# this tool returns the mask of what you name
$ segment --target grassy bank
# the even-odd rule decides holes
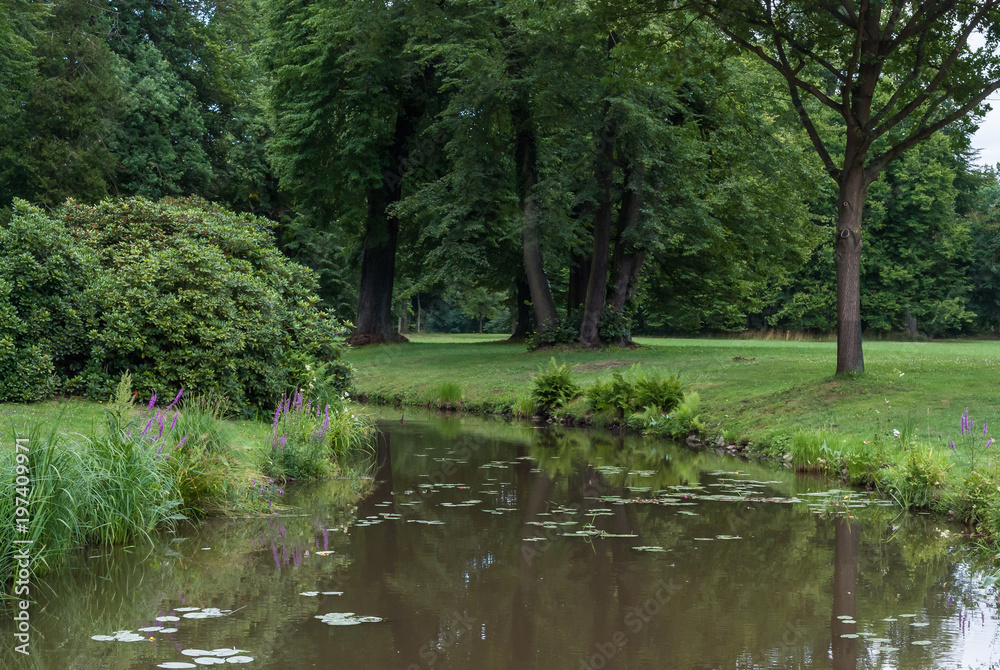
[[[7,483],[0,495],[0,514],[10,522],[0,528],[0,584],[9,584],[17,569],[16,551],[24,540],[31,540],[31,574],[40,574],[57,565],[66,553],[76,546],[149,543],[151,533],[164,525],[209,515],[262,514],[280,508],[284,490],[290,482],[322,479],[333,475],[357,477],[366,472],[365,448],[373,432],[371,421],[353,406],[337,398],[322,406],[299,395],[283,399],[269,422],[228,420],[227,404],[209,396],[181,397],[161,401],[155,397],[135,405],[130,376],[125,375],[114,397],[105,404],[74,400],[23,405],[0,405],[0,480]]]
[[[745,445],[749,452],[783,460],[801,468],[825,471],[861,484],[879,486],[908,505],[931,508],[975,524],[995,536],[1000,532],[1000,460],[983,429],[983,422],[993,422],[1000,434],[1000,341],[866,342],[866,373],[855,378],[835,379],[835,343],[734,339],[638,339],[640,349],[525,351],[524,346],[496,340],[496,336],[420,336],[408,344],[371,347],[349,351],[348,358],[357,368],[357,390],[368,399],[409,405],[456,406],[475,412],[509,414],[530,408],[530,380],[551,357],[575,367],[575,378],[585,386],[635,364],[679,374],[683,382],[700,396],[705,442]],[[585,400],[571,404],[569,411],[584,421],[589,413]],[[961,433],[961,418],[967,410],[975,432]]]

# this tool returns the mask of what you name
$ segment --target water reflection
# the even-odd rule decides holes
[[[4,650],[3,667],[89,667],[146,668],[183,659],[182,650],[236,646],[255,659],[246,667],[445,668],[487,670],[506,668],[835,668],[988,667],[997,644],[995,593],[980,586],[981,569],[963,551],[963,540],[927,517],[908,516],[867,496],[836,490],[827,482],[656,442],[580,431],[542,430],[451,419],[443,423],[410,419],[384,426],[375,449],[372,482],[339,481],[292,493],[286,516],[225,521],[163,535],[152,549],[86,553],[46,582],[29,666]],[[90,636],[145,627],[187,605],[235,611],[218,619],[179,619],[175,633],[150,633],[142,643],[96,642]],[[330,626],[315,617],[349,612],[385,620],[349,626]]]

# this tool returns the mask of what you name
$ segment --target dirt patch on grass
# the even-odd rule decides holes
[[[575,371],[580,373],[593,372],[598,372],[609,369],[625,367],[629,366],[633,363],[632,361],[616,360],[604,360],[591,363],[581,364],[576,367]]]

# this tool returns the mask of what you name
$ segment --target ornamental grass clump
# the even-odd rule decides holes
[[[265,469],[268,476],[280,481],[320,479],[329,476],[351,452],[363,450],[374,430],[368,417],[352,411],[346,402],[346,392],[337,403],[320,405],[306,398],[301,390],[291,395],[284,394],[275,411],[267,446],[268,457]]]
[[[131,375],[125,374],[121,378],[111,404],[106,411],[106,430],[86,437],[81,456],[89,485],[86,499],[80,502],[81,525],[88,541],[99,544],[118,544],[140,537],[149,538],[149,534],[160,525],[185,518],[180,513],[181,505],[171,466],[168,462],[169,452],[164,453],[177,416],[168,422],[167,411],[155,409],[156,395],[151,398],[145,410],[136,417],[132,412]]]

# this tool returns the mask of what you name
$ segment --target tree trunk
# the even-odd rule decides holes
[[[528,304],[531,298],[530,294],[530,290],[525,279],[518,279],[516,282],[516,320],[510,340],[524,340],[531,331],[531,310]]]
[[[366,222],[359,297],[359,304],[355,331],[349,340],[352,345],[360,346],[398,340],[399,336],[393,329],[391,310],[398,225],[398,220],[386,216],[385,208],[388,204],[381,187],[369,195],[369,210]]]
[[[608,271],[610,260],[610,238],[613,213],[612,194],[614,143],[611,139],[603,142],[603,150],[597,157],[595,172],[598,189],[598,208],[595,214],[593,229],[593,247],[589,277],[580,332],[580,340],[587,347],[600,347],[600,319],[606,300]],[[606,137],[614,137],[615,132],[614,123],[609,121],[605,129]]]
[[[416,327],[416,332],[419,334],[421,331],[421,324],[422,310],[420,298],[420,294],[417,292],[416,299],[417,310],[416,314],[417,318]]]
[[[567,298],[567,312],[574,310],[580,309],[584,303],[589,282],[590,264],[590,260],[585,254],[575,253],[571,254]]]
[[[358,313],[355,332],[348,341],[356,346],[393,341],[406,341],[405,337],[394,331],[391,316],[391,305],[393,290],[396,248],[399,224],[397,219],[387,213],[387,207],[401,197],[399,180],[385,179],[368,192],[368,211],[366,219]],[[410,99],[398,113],[395,121],[394,134],[392,146],[387,148],[387,154],[395,160],[404,161],[408,156],[407,145],[423,112],[423,103]]]
[[[862,246],[862,217],[867,188],[863,169],[860,164],[849,169],[845,166],[839,189],[837,235],[835,245],[835,261],[837,284],[837,312],[838,326],[837,375],[841,375],[864,371],[860,306],[860,262]]]
[[[400,301],[401,313],[399,324],[399,334],[405,336],[408,332],[410,324],[409,300],[404,299]]]
[[[481,314],[478,318],[479,322],[479,328],[478,330],[479,334],[483,334],[483,317]]]
[[[526,101],[522,100],[512,106],[513,121],[517,129],[514,150],[522,217],[522,246],[527,280],[539,332],[545,332],[557,323],[558,315],[544,268],[539,235],[537,207],[533,190],[537,180],[537,151],[536,140],[530,119]]]
[[[637,226],[641,209],[643,178],[644,174],[641,166],[627,172],[625,180],[626,187],[623,194],[613,256],[610,293],[610,301],[613,309],[620,313],[628,302],[634,297],[640,272],[646,255],[645,251],[625,251],[629,244],[625,238],[628,232]]]

